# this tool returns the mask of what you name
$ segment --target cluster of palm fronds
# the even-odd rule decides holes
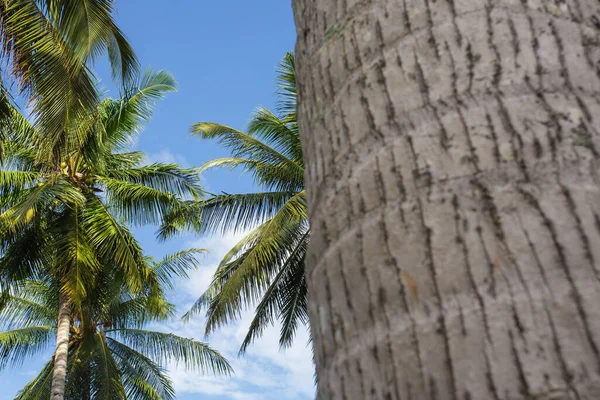
[[[188,318],[207,309],[206,334],[238,317],[247,307],[256,305],[253,319],[241,348],[242,352],[270,325],[277,321],[281,324],[280,346],[290,346],[299,325],[308,324],[307,305],[307,287],[304,274],[305,257],[310,235],[303,178],[304,168],[296,114],[296,85],[294,57],[291,53],[285,56],[279,68],[279,97],[277,114],[261,107],[256,111],[245,133],[224,125],[207,122],[196,123],[192,128],[193,133],[205,139],[216,139],[231,152],[231,157],[213,160],[203,165],[202,170],[218,167],[233,169],[241,168],[251,174],[255,182],[263,191],[255,193],[232,194],[222,193],[197,201],[190,201],[168,216],[160,234],[165,238],[181,229],[192,228],[202,233],[250,230],[248,234],[228,252],[218,267],[211,285],[185,316]]]
[[[174,387],[163,366],[168,360],[202,372],[228,373],[231,369],[221,355],[204,343],[167,333],[145,330],[145,326],[151,322],[168,320],[174,316],[175,307],[165,300],[165,285],[178,277],[185,277],[188,270],[195,267],[197,248],[168,256],[158,263],[147,260],[148,272],[142,290],[133,295],[125,283],[121,269],[115,266],[101,270],[96,277],[96,284],[88,290],[86,300],[72,310],[73,322],[70,328],[68,367],[68,378],[64,396],[69,399],[174,399]],[[26,280],[16,285],[1,314],[6,330],[0,334],[0,348],[3,354],[2,363],[7,366],[36,355],[46,348],[56,334],[56,315],[59,304],[60,283],[49,275],[46,279]],[[20,400],[48,399],[51,393],[51,379],[54,369],[53,360],[49,360],[41,371],[16,397]]]
[[[174,397],[172,385],[163,368],[168,360],[205,372],[230,373],[228,361],[204,343],[165,333],[143,330],[147,323],[173,318],[174,308],[165,298],[173,279],[183,277],[195,264],[195,251],[182,252],[155,263],[145,255],[129,228],[146,224],[159,224],[188,200],[198,200],[202,194],[198,171],[171,164],[144,164],[144,153],[130,150],[134,139],[152,115],[153,105],[176,86],[168,72],[140,72],[134,53],[113,20],[113,0],[0,0],[0,36],[3,65],[10,66],[8,80],[19,85],[17,93],[2,82],[0,101],[0,320],[4,332],[0,333],[0,368],[10,366],[47,348],[56,336],[56,352],[40,374],[21,391],[19,399],[168,399]],[[122,90],[120,99],[101,99],[90,66],[106,50]],[[13,96],[26,100],[34,110],[31,115],[21,115]]]

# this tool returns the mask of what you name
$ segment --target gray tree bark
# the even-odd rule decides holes
[[[321,399],[462,399],[600,399],[600,67],[600,2],[596,0],[293,0],[298,36],[299,121],[304,149],[312,237],[308,260],[309,305]]]
[[[51,400],[63,400],[64,398],[66,380],[67,366],[68,351],[70,327],[70,303],[67,296],[61,293],[59,297],[59,309],[57,331],[57,339],[56,350],[54,356],[54,366],[51,390]]]

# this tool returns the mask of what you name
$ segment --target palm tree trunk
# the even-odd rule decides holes
[[[62,293],[59,295],[59,309],[57,331],[57,340],[56,349],[54,357],[54,367],[51,390],[51,400],[61,400],[64,398],[66,378],[69,338],[70,324],[70,303],[68,297]]]
[[[600,80],[597,65],[600,55],[600,1],[591,0],[293,0],[298,36],[299,121],[304,149],[312,235],[307,270],[320,399],[600,399]]]

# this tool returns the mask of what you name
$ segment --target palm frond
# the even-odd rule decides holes
[[[49,397],[51,392],[51,385],[53,369],[53,359],[46,363],[45,365],[38,375],[23,388],[18,394],[15,400],[37,400]]]
[[[205,200],[199,201],[196,205],[197,210],[196,216],[201,224],[201,232],[219,232],[224,233],[228,231],[238,232],[247,230],[253,228],[257,225],[271,218],[296,195],[292,192],[264,192],[262,193],[234,194],[227,194],[217,195]]]
[[[4,54],[12,67],[13,74],[25,88],[35,95],[34,110],[36,125],[43,134],[47,144],[46,148],[50,150],[50,155],[55,154],[59,146],[67,140],[68,122],[81,117],[94,108],[97,100],[96,90],[85,64],[78,59],[68,46],[64,45],[62,37],[38,6],[35,0],[7,0],[0,3],[0,37]]]
[[[111,337],[122,339],[125,344],[148,356],[149,358],[158,363],[165,364],[170,361],[180,364],[190,369],[196,369],[203,373],[210,372],[216,374],[224,374],[228,375],[232,372],[232,368],[223,356],[203,342],[196,341],[192,339],[183,338],[170,333],[166,333],[135,329],[106,330]]]
[[[174,208],[178,201],[177,197],[171,192],[158,190],[145,185],[107,177],[99,177],[97,181],[103,186],[106,193],[107,204],[111,208],[112,212],[127,222],[136,226],[140,226],[150,224],[159,224],[165,214],[166,215]]]
[[[55,327],[51,326],[32,326],[6,331],[0,333],[0,369],[10,366],[19,366],[27,359],[32,357],[44,350],[52,340]]]
[[[133,236],[129,229],[114,218],[114,217],[99,199],[92,195],[86,204],[86,208],[83,211],[81,224],[89,238],[91,244],[96,250],[100,257],[106,260],[111,260],[120,268],[125,272],[126,282],[126,286],[135,292],[140,291],[143,287],[143,282],[146,276],[148,267],[143,256],[140,246]]]
[[[133,400],[166,400],[175,399],[175,391],[172,382],[166,374],[166,371],[153,361],[139,352],[111,338],[107,338],[107,343],[113,354],[117,363],[118,368],[122,372],[123,382],[126,392],[127,398]]]
[[[52,326],[56,321],[56,314],[53,309],[44,304],[41,304],[29,298],[22,296],[10,296],[7,301],[4,307],[0,312],[0,326],[10,329],[17,327],[27,327],[39,325],[45,325]]]
[[[300,239],[296,247],[290,254],[262,296],[262,299],[256,308],[254,316],[240,349],[240,353],[244,353],[252,342],[262,335],[264,329],[273,324],[281,315],[283,320],[280,341],[280,347],[288,347],[291,343],[299,322],[308,323],[306,307],[306,285],[304,275],[304,261],[308,246],[309,230]]]
[[[219,158],[205,163],[199,170],[203,172],[213,168],[225,168],[232,171],[239,167],[243,168],[243,173],[247,172],[251,173],[255,184],[268,190],[273,190],[287,192],[297,192],[303,190],[303,175],[300,170],[294,167],[290,169],[288,163],[269,164],[256,160],[245,158]]]
[[[126,81],[134,76],[139,66],[137,59],[131,46],[115,23],[113,17],[113,0],[41,0],[47,10],[52,17],[59,33],[81,62],[94,61],[103,53],[108,50],[109,56],[114,77]]]
[[[303,166],[301,142],[299,136],[297,128],[297,124],[281,119],[269,110],[261,107],[257,109],[249,124],[248,129],[249,134],[261,138],[266,142],[283,153],[297,164]]]
[[[264,225],[251,240],[246,240],[244,246],[237,246],[235,254],[231,252],[225,257],[217,270],[212,285],[216,294],[211,298],[207,313],[206,333],[208,333],[234,319],[238,318],[241,310],[253,302],[258,300],[263,292],[269,287],[270,280],[287,260],[298,244],[298,240],[304,236],[308,229],[305,211],[303,192],[301,192],[282,207],[273,218]]]
[[[56,254],[54,264],[46,267],[56,276],[61,277],[61,291],[68,296],[69,300],[78,306],[87,296],[87,289],[93,286],[97,272],[101,270],[102,265],[93,243],[82,225],[82,208],[77,206],[72,209],[67,209],[63,211],[55,227],[56,231],[53,244]]]
[[[27,279],[41,276],[41,272],[48,266],[51,265],[53,250],[49,245],[49,233],[45,221],[40,218],[34,218],[34,220],[24,228],[16,230],[10,229],[4,230],[0,236],[0,249],[2,252],[2,257],[0,257],[0,287],[4,304],[12,290],[16,282],[21,282]]]
[[[284,121],[297,124],[296,112],[297,102],[297,90],[295,64],[295,57],[293,53],[287,53],[279,65],[277,71],[278,72],[277,81],[279,99],[278,100],[278,112],[284,115]]]
[[[141,328],[151,321],[163,321],[174,316],[176,310],[175,306],[167,302],[163,297],[156,299],[151,296],[137,296],[137,297],[122,301],[118,301],[108,307],[106,318],[111,321],[111,327],[115,329],[124,328]]]
[[[38,172],[15,170],[10,170],[0,169],[0,191],[3,193],[8,193],[16,191],[20,191],[29,187],[35,183],[40,178],[40,174]]]
[[[145,123],[150,121],[156,103],[169,92],[176,90],[176,84],[171,75],[165,71],[156,71],[148,70],[142,75],[138,76],[125,88],[120,100],[105,99],[99,104],[95,112],[91,113],[88,118],[80,122],[77,127],[83,140],[79,150],[82,157],[88,165],[93,165],[95,173],[102,173],[114,169],[109,168],[114,153],[125,151],[132,145]],[[140,164],[142,160],[138,163],[125,168],[131,168]]]
[[[286,276],[282,283],[280,302],[281,311],[279,316],[281,321],[280,347],[286,348],[291,346],[296,332],[299,325],[305,325],[309,322],[307,306],[308,287],[305,276],[304,260],[307,248],[307,242],[305,242],[301,251],[293,261],[289,272]]]
[[[146,166],[117,169],[113,169],[106,172],[106,177],[132,183],[143,185],[163,192],[168,192],[182,198],[190,197],[196,199],[205,194],[200,185],[200,177],[197,169],[190,169],[182,168],[174,164],[168,164],[157,163]]]
[[[30,222],[35,215],[43,209],[52,208],[57,200],[64,204],[68,204],[73,206],[80,205],[85,202],[85,198],[77,187],[62,176],[57,176],[56,178],[38,183],[38,185],[30,189],[21,197],[23,199],[0,215],[0,223],[6,224],[12,227],[21,227]]]
[[[151,270],[153,275],[163,287],[170,289],[174,288],[173,283],[175,279],[187,279],[189,276],[188,271],[197,269],[199,265],[198,256],[205,253],[207,249],[193,248],[165,256],[161,261],[152,266]]]
[[[117,151],[131,143],[132,138],[142,129],[143,125],[151,120],[154,108],[158,101],[164,98],[167,93],[176,91],[177,85],[172,75],[165,71],[155,71],[148,69],[129,85],[125,87],[124,92],[119,101],[106,102],[103,124],[106,131],[107,151]]]
[[[229,150],[234,158],[245,158],[257,160],[267,164],[276,164],[283,163],[288,165],[291,170],[295,170],[303,174],[303,167],[272,147],[253,136],[227,126],[210,122],[200,122],[193,125],[191,129],[192,134],[197,135],[204,139],[217,139],[219,143]]]
[[[125,399],[126,396],[120,372],[102,333],[98,332],[93,335],[92,365],[93,365],[91,382],[92,398],[102,400]]]

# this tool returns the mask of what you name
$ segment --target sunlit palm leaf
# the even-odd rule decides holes
[[[113,20],[113,0],[37,0],[49,13],[54,19],[58,32],[79,59],[85,62],[95,60],[108,49],[109,57],[114,75],[124,80],[129,79],[134,76],[139,66],[133,50]]]
[[[283,154],[267,144],[252,136],[230,127],[224,125],[208,122],[199,122],[192,126],[191,132],[199,136],[204,139],[217,139],[219,143],[229,150],[235,158],[246,158],[259,160],[265,163],[272,164],[284,163],[288,165],[290,170],[294,170],[300,173],[303,169],[302,165],[292,160]]]
[[[197,269],[199,265],[198,256],[206,253],[206,249],[194,248],[168,255],[164,259],[152,266],[151,270],[152,274],[163,287],[170,290],[174,288],[173,283],[176,279],[186,279],[189,277],[188,272]]]
[[[55,328],[51,326],[32,326],[6,331],[0,333],[0,370],[8,365],[13,366],[19,366],[26,360],[34,356],[44,350],[47,344],[51,342]]]
[[[41,372],[20,391],[15,400],[35,400],[44,399],[50,396],[51,388],[51,383],[53,368],[53,360],[50,360],[43,368]]]
[[[204,373],[209,372],[223,374],[228,374],[232,372],[231,366],[217,351],[210,348],[207,344],[190,339],[180,337],[173,334],[135,329],[106,330],[111,337],[118,338],[127,345],[144,354],[154,361],[163,364],[170,360],[187,368],[198,370]]]

